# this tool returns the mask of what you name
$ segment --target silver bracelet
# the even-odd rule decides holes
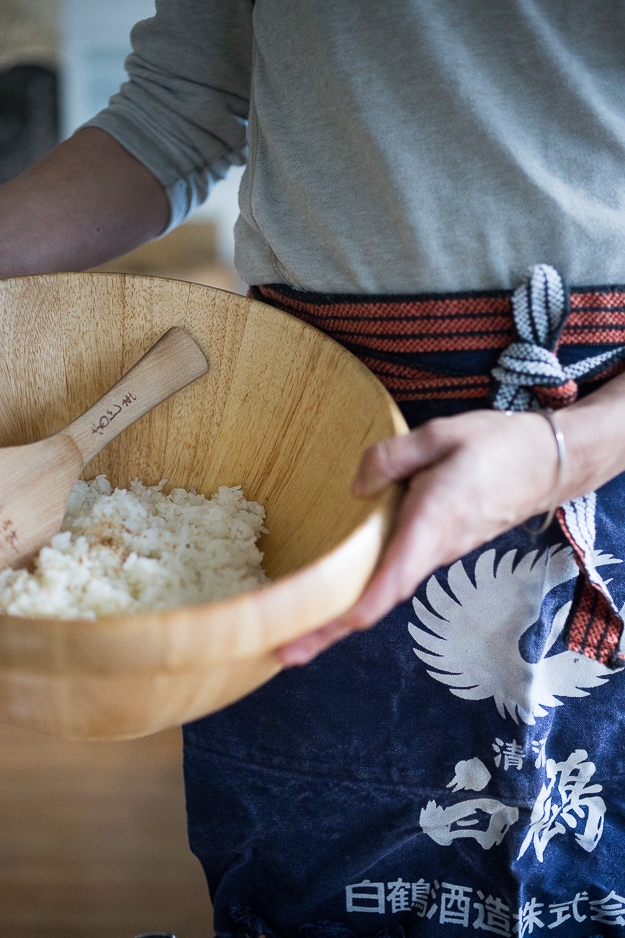
[[[555,502],[548,511],[542,524],[537,528],[529,528],[527,524],[523,524],[523,528],[530,533],[534,535],[542,534],[548,529],[552,522],[559,504],[557,497],[560,490],[562,480],[566,463],[566,448],[564,436],[562,431],[556,422],[552,409],[548,408],[544,409],[539,409],[531,412],[543,416],[548,422],[551,428],[556,443],[558,460],[556,480],[554,484],[554,496]],[[505,411],[506,415],[513,415],[513,411]]]

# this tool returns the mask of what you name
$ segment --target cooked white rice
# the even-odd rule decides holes
[[[264,529],[265,510],[259,503],[246,500],[240,486],[222,487],[211,498],[181,489],[174,489],[166,496],[162,490],[166,480],[155,486],[144,486],[138,479],[131,483],[130,490],[114,489],[103,474],[90,482],[78,481],[72,490],[61,531],[39,553],[30,570],[0,570],[0,611],[13,615],[70,618],[142,612],[223,599],[268,583],[261,566],[262,554],[256,543]]]

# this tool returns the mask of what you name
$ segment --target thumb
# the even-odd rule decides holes
[[[384,439],[365,451],[352,486],[353,493],[358,496],[369,496],[377,493],[391,483],[409,478],[417,471],[433,465],[449,452],[452,444],[448,436],[441,433],[439,421],[433,421],[403,436]]]

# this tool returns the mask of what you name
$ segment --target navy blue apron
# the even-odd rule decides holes
[[[214,908],[216,934],[238,938],[343,938],[380,935],[431,938],[471,935],[576,937],[625,935],[625,690],[620,633],[625,594],[625,495],[622,475],[560,514],[543,535],[518,527],[425,579],[415,594],[370,631],[349,637],[305,667],[287,670],[240,702],[184,727],[184,759],[190,845],[205,870]],[[320,326],[365,360],[395,396],[412,427],[431,417],[492,405],[522,409],[593,389],[619,366],[625,341],[625,288],[606,287],[566,291],[557,317],[549,310],[541,339],[523,337],[522,296],[504,291],[437,297],[352,297],[312,295],[277,286],[254,289],[254,294]],[[582,591],[600,601],[602,619],[580,599]],[[514,361],[530,361],[523,379]],[[531,285],[538,305],[536,271]]]

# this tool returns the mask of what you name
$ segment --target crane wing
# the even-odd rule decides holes
[[[425,586],[425,603],[414,597],[413,605],[418,624],[409,623],[408,629],[415,643],[414,653],[427,667],[429,676],[448,687],[455,696],[468,700],[493,699],[501,716],[532,724],[550,708],[561,705],[560,697],[585,697],[588,688],[601,686],[612,673],[604,666],[568,651],[544,657],[562,631],[570,603],[557,610],[541,659],[536,663],[527,662],[518,647],[521,637],[539,618],[544,598],[555,586],[576,576],[578,571],[570,548],[557,545],[542,553],[532,551],[520,557],[516,550],[510,550],[496,563],[496,552],[491,547],[478,556],[472,579],[461,559],[449,567],[446,582],[432,575]],[[599,563],[620,562],[605,555]]]

